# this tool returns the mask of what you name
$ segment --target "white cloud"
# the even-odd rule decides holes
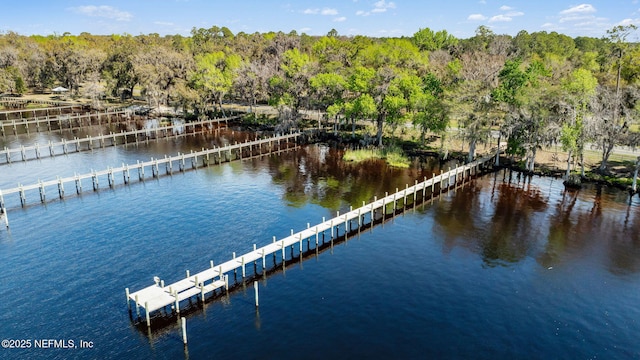
[[[368,16],[372,14],[373,13],[383,13],[385,12],[389,9],[393,9],[397,8],[395,3],[391,1],[387,2],[386,0],[378,0],[380,1],[375,2],[373,7],[370,11],[358,10],[355,14],[358,16]]]
[[[504,5],[500,7],[500,10],[503,11],[508,11],[513,9],[513,8],[509,6]]]
[[[325,8],[321,11],[321,15],[337,15],[338,13],[339,12],[335,9],[329,8]]]
[[[343,22],[347,20],[347,18],[343,16],[343,17],[334,18],[333,21],[336,22]]]
[[[481,14],[472,14],[468,16],[467,20],[476,21],[482,21],[487,19],[487,17]]]
[[[550,23],[545,23],[541,25],[541,28],[554,28],[555,26],[554,24]]]
[[[376,13],[380,13],[385,12],[389,9],[394,9],[396,6],[394,2],[387,2],[384,0],[380,0],[375,3],[374,2],[374,7],[371,11],[371,12]]]
[[[508,22],[512,21],[512,18],[508,16],[502,14],[491,17],[489,20],[489,22]]]
[[[312,15],[318,15],[316,14],[325,15],[337,15],[338,13],[339,12],[335,9],[331,8],[325,8],[321,9],[317,8],[308,8],[302,11],[303,14]]]
[[[565,10],[564,10],[559,13],[564,15],[567,14],[583,13],[581,14],[588,13],[592,13],[596,12],[596,9],[590,4],[581,4],[576,6],[575,6]]]
[[[305,28],[301,28],[300,31],[300,32],[305,33],[310,31],[311,30],[313,29],[309,27],[303,27]]]
[[[175,24],[171,22],[156,21],[152,22],[157,25],[166,26],[171,26],[175,25]]]
[[[640,19],[634,19],[626,18],[628,19],[624,19],[617,24],[616,25],[624,26],[631,25],[636,25],[640,24]]]
[[[87,6],[82,6],[69,8],[73,11],[80,14],[92,17],[99,17],[116,20],[117,21],[129,21],[134,17],[131,13],[124,11],[119,10],[111,6],[104,5],[100,6],[89,5]]]

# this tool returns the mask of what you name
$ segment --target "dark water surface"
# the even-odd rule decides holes
[[[21,208],[17,195],[7,199],[11,231],[0,230],[0,338],[31,340],[32,349],[0,349],[0,359],[128,358],[269,358],[462,358],[619,359],[640,358],[640,205],[636,197],[630,204],[624,192],[590,189],[567,193],[558,179],[520,177],[507,171],[486,175],[423,206],[416,207],[325,251],[260,280],[260,309],[255,311],[252,285],[210,303],[187,316],[188,348],[183,346],[178,324],[153,330],[151,337],[131,324],[123,288],[134,291],[151,284],[156,275],[171,283],[183,277],[186,269],[197,271],[229,259],[232,252],[241,253],[303,228],[342,211],[439,171],[438,163],[415,163],[412,170],[394,170],[375,162],[355,166],[341,162],[337,151],[315,144],[285,154],[206,168],[56,200],[40,205],[34,197],[27,208]],[[23,163],[0,166],[0,189],[79,173],[201,148],[246,135],[222,132],[214,136],[196,136],[135,146],[109,148]],[[93,349],[33,349],[35,339],[93,341]],[[5,143],[29,144],[38,136],[58,136],[33,134],[16,138],[6,137]]]

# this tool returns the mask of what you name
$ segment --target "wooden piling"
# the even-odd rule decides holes
[[[146,319],[146,323],[149,328],[150,326],[150,316],[148,302],[145,302],[145,307]]]
[[[254,281],[255,300],[255,305],[257,309],[259,306],[259,297],[258,282],[256,281]]]
[[[183,342],[186,346],[187,342],[186,323],[186,319],[183,317],[181,317],[181,321],[182,335]]]

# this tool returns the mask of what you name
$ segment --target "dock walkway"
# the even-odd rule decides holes
[[[130,120],[134,112],[128,109],[109,109],[102,111],[94,111],[74,112],[66,114],[62,114],[51,116],[48,115],[39,117],[16,119],[0,121],[0,135],[6,136],[5,128],[11,128],[15,136],[18,132],[18,127],[23,128],[28,134],[30,125],[35,125],[37,133],[41,131],[40,126],[44,127],[46,123],[46,131],[72,129],[81,128],[86,121],[87,126],[92,124],[92,119],[96,119],[98,124],[102,124],[102,119],[105,118],[109,124],[114,117],[121,117]],[[55,124],[58,128],[53,128],[51,124]]]
[[[30,115],[35,118],[40,114],[40,116],[51,116],[56,114],[61,115],[65,113],[72,113],[76,109],[79,111],[83,111],[89,108],[89,106],[81,104],[75,104],[61,103],[50,107],[46,107],[26,109],[8,110],[0,110],[0,120],[4,120],[4,121],[20,119]]]
[[[319,236],[329,231],[332,239],[339,234],[340,227],[344,227],[345,233],[353,230],[353,223],[357,223],[358,229],[364,226],[372,226],[376,221],[375,215],[376,211],[386,214],[387,208],[391,203],[395,215],[401,201],[403,208],[407,206],[407,199],[412,199],[415,205],[418,193],[424,201],[428,189],[433,196],[437,184],[440,192],[465,180],[477,174],[478,170],[486,163],[492,160],[494,156],[488,156],[432,177],[414,185],[392,194],[379,199],[375,198],[372,202],[343,214],[337,213],[337,216],[313,226],[307,224],[307,228],[296,233],[291,230],[291,235],[279,240],[274,237],[272,242],[259,248],[254,243],[253,250],[239,256],[232,254],[232,259],[217,265],[210,261],[210,267],[193,275],[187,270],[186,278],[170,284],[166,284],[158,277],[154,277],[154,284],[137,291],[130,293],[129,288],[125,289],[128,306],[131,310],[131,302],[135,303],[136,313],[140,315],[140,307],[144,310],[146,323],[149,327],[151,323],[151,314],[171,305],[174,312],[180,314],[180,302],[197,296],[199,301],[204,302],[207,295],[223,288],[228,290],[229,286],[228,273],[241,270],[243,280],[246,276],[246,265],[262,261],[262,271],[266,270],[266,256],[275,256],[281,251],[283,263],[286,257],[285,250],[289,247],[293,248],[297,244],[301,255],[303,251],[303,242],[307,239],[307,250],[309,250],[310,239],[315,239],[316,249],[319,243]]]
[[[187,161],[191,161],[191,168],[196,169],[200,166],[204,167],[214,164],[245,158],[244,152],[248,152],[250,158],[256,152],[261,155],[281,150],[282,142],[288,147],[289,139],[296,143],[302,132],[293,133],[227,145],[222,147],[217,147],[175,156],[169,156],[144,162],[139,161],[135,164],[123,164],[119,167],[113,167],[103,170],[61,178],[25,185],[20,184],[16,187],[0,190],[0,214],[6,215],[7,211],[4,197],[13,194],[18,194],[23,208],[27,203],[26,192],[35,190],[39,192],[40,202],[45,203],[47,190],[52,186],[56,189],[60,199],[65,197],[65,185],[75,185],[76,193],[80,194],[83,190],[82,181],[90,179],[92,183],[92,189],[96,192],[99,188],[100,179],[106,180],[110,188],[116,185],[115,174],[121,174],[124,184],[128,184],[131,180],[131,171],[138,171],[138,180],[143,181],[145,177],[145,168],[149,168],[153,178],[160,177],[160,166],[165,166],[167,175],[174,173],[174,161],[180,172],[187,170]]]
[[[66,154],[70,152],[79,152],[85,150],[91,150],[97,147],[117,146],[119,144],[139,143],[141,141],[146,141],[152,138],[156,139],[182,135],[192,133],[194,133],[197,126],[203,127],[218,123],[230,121],[241,117],[236,115],[235,117],[210,119],[176,125],[171,125],[144,129],[117,133],[101,134],[93,137],[88,135],[86,138],[77,138],[55,142],[50,141],[45,145],[36,144],[29,146],[20,146],[20,148],[9,148],[5,147],[4,150],[0,150],[0,158],[6,161],[0,164],[7,164],[13,162],[16,155],[19,155],[19,160],[24,161],[34,160],[49,156],[54,157],[55,155]],[[172,135],[174,131],[181,128],[185,129],[180,134]],[[133,136],[133,141],[128,139]],[[43,149],[48,151],[41,153]]]

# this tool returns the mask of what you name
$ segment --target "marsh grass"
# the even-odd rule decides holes
[[[343,161],[358,162],[374,159],[384,159],[389,165],[393,167],[408,168],[410,165],[410,161],[407,156],[403,153],[402,149],[398,147],[389,147],[391,148],[379,149],[368,149],[346,150],[343,156]]]

